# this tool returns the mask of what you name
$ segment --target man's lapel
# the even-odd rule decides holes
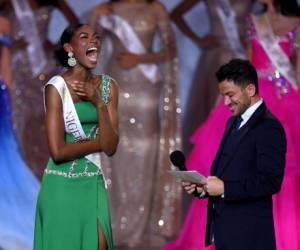
[[[217,161],[214,167],[214,174],[218,173],[218,176],[221,176],[224,170],[228,165],[235,155],[239,145],[242,140],[246,135],[249,131],[252,128],[263,118],[265,113],[267,109],[265,103],[262,103],[253,114],[249,120],[247,122],[241,129],[240,133],[238,134],[238,138],[234,146],[233,145],[233,149],[228,156],[225,162],[221,163]],[[232,130],[232,126],[235,120],[236,119],[234,119],[225,135],[222,140],[221,147],[219,148],[217,156],[219,157],[222,152],[223,144],[224,144],[227,137],[231,131]]]
[[[215,158],[214,159],[211,170],[211,175],[215,175],[216,173],[217,168],[219,161],[220,158],[222,153],[224,144],[226,140],[226,139],[230,133],[232,129],[233,124],[235,123],[236,117],[231,117],[228,121],[225,129],[224,134],[219,147]]]

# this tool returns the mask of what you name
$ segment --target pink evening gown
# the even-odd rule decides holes
[[[251,62],[257,69],[259,80],[259,93],[270,110],[282,123],[285,129],[288,144],[287,150],[285,176],[280,193],[273,197],[273,204],[274,220],[276,235],[277,250],[300,250],[300,115],[296,115],[300,110],[300,91],[294,89],[288,81],[283,77],[272,63],[262,45],[253,22],[253,18],[249,17],[249,26],[250,40],[252,48],[252,55]],[[230,113],[221,100],[211,113],[205,123],[196,130],[191,139],[194,146],[192,151],[188,157],[187,162],[188,169],[196,170],[205,175],[209,175],[211,165],[216,153],[224,131],[226,121],[230,117]],[[194,250],[215,249],[212,247],[204,247],[205,237],[206,211],[207,199],[202,200],[194,198],[186,218],[185,223],[177,240],[165,246],[164,250]],[[280,46],[290,60],[294,55],[296,45],[296,37],[299,37],[300,30],[298,26],[297,28],[289,32],[284,36],[277,36]]]

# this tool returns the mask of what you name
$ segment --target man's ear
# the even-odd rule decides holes
[[[249,96],[252,97],[256,95],[256,88],[254,84],[250,83],[251,84],[247,85],[246,90]]]
[[[68,43],[65,43],[63,46],[64,50],[67,52],[72,52],[73,50],[72,46]]]

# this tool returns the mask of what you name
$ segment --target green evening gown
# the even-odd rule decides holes
[[[83,157],[73,161],[57,164],[50,158],[43,177],[41,188],[37,202],[35,226],[34,250],[98,250],[98,225],[99,223],[105,236],[109,250],[113,249],[110,212],[108,197],[104,177],[96,166]],[[98,125],[97,110],[93,104],[89,102],[80,102],[75,104],[75,108],[85,134],[90,138],[94,138]],[[107,102],[110,92],[110,77],[103,75],[102,80],[101,89],[102,99]],[[75,142],[72,135],[66,134],[66,142]]]

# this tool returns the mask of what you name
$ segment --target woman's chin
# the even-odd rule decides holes
[[[96,68],[97,65],[97,61],[92,61],[94,62],[90,61],[88,61],[84,63],[83,66],[88,69],[92,69]]]

